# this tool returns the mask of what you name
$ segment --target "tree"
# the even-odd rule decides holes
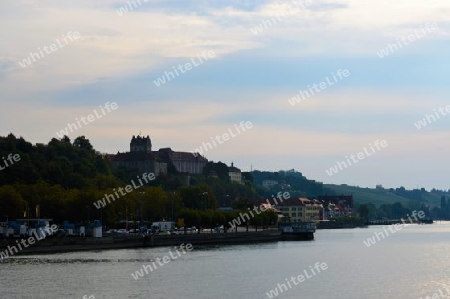
[[[17,218],[23,218],[23,213],[26,209],[26,202],[22,198],[19,192],[12,186],[2,186],[0,189],[0,217],[4,218],[8,217],[10,221]]]
[[[445,211],[446,209],[446,201],[445,196],[442,196],[441,199],[441,209]]]
[[[64,135],[62,139],[61,137],[61,142],[69,144],[71,144],[71,142],[70,138],[66,135]]]
[[[91,150],[93,149],[93,147],[88,139],[84,136],[80,136],[76,138],[73,143],[74,146],[77,147],[86,149]]]
[[[367,204],[361,204],[359,207],[358,213],[359,211],[359,216],[367,221],[368,220],[369,212],[369,208]]]
[[[209,161],[204,167],[203,172],[205,176],[209,176],[210,174],[215,173],[218,177],[219,178],[223,180],[228,181],[230,180],[228,166],[224,163],[220,162],[220,161],[216,163]]]

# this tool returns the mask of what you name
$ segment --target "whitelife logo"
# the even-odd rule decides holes
[[[73,34],[70,30],[66,35],[62,35],[64,42],[63,44],[58,37],[58,39],[56,39],[56,43],[54,43],[49,46],[44,46],[42,50],[39,46],[38,51],[38,53],[36,53],[30,52],[30,55],[26,58],[21,61],[18,62],[21,67],[24,68],[32,64],[32,62],[36,62],[38,60],[45,57],[43,50],[48,55],[69,44],[69,42],[72,42],[80,38],[80,33],[76,31]]]
[[[134,10],[134,8],[137,8],[142,5],[141,0],[138,0],[134,1],[127,1],[127,5],[125,5],[121,7],[120,6],[118,10],[117,8],[116,11],[119,15],[119,16],[123,16],[124,14]],[[142,2],[146,3],[150,1],[151,0],[142,0]],[[134,7],[131,6],[134,5]]]
[[[390,42],[387,47],[377,52],[378,57],[383,58],[388,56],[398,50],[421,38],[425,36],[433,31],[438,29],[438,25],[434,22],[435,23],[428,23],[425,25],[426,29],[421,26],[421,31],[422,35],[416,30],[414,30],[414,33],[409,35],[406,37],[401,37],[401,43],[397,37],[397,43],[392,44]]]
[[[309,279],[312,278],[318,274],[321,273],[321,270],[324,271],[328,269],[328,267],[327,263],[323,262],[323,263],[316,262],[314,266],[315,267],[309,266],[310,269],[309,274],[307,270],[302,271],[305,275],[300,274],[296,277],[291,277],[290,279],[286,278],[286,284],[282,283],[278,283],[276,288],[271,290],[268,292],[266,292],[266,294],[270,299],[274,298],[278,296],[285,291],[289,291],[288,290],[293,288],[292,284],[291,286],[291,281],[294,286],[296,286]]]
[[[202,52],[202,56],[197,55],[198,61],[200,63],[196,63],[196,59],[192,58],[191,59],[192,64],[189,62],[188,62],[184,64],[184,68],[183,70],[183,65],[179,64],[178,67],[173,66],[173,71],[175,72],[176,76],[175,76],[173,72],[169,71],[165,71],[164,75],[158,78],[156,79],[158,80],[153,80],[154,84],[158,87],[162,86],[161,85],[166,83],[166,79],[167,77],[167,82],[172,80],[179,76],[181,76],[180,75],[177,70],[177,69],[183,74],[192,69],[192,65],[195,67],[196,67],[202,64],[207,61],[208,61],[208,58],[212,58],[215,57],[215,53],[211,50],[206,53],[206,50]]]
[[[90,114],[86,117],[82,116],[81,118],[80,116],[81,122],[85,125],[87,125],[92,122],[106,115],[105,108],[109,114],[110,113],[118,108],[117,103],[113,102],[111,104],[108,102],[106,103],[105,103],[104,107],[100,106],[102,115],[101,113],[100,115],[95,108],[92,115]],[[71,134],[72,133],[77,130],[81,128],[82,128],[82,124],[81,124],[79,119],[77,117],[76,120],[76,124],[74,123],[68,123],[66,127],[58,132],[56,132],[56,134],[59,138],[63,138],[66,134],[67,137],[69,134],[69,129]]]
[[[241,129],[243,133],[244,131],[245,133],[246,129],[250,129],[254,126],[253,125],[250,121],[245,122],[241,121],[238,127],[235,123],[235,126],[234,124],[237,134],[233,134],[233,132],[229,127],[228,131],[230,134],[229,136],[228,133],[223,133],[221,136],[217,135],[214,137],[216,138],[210,137],[212,144],[209,142],[202,142],[202,145],[198,148],[194,149],[192,152],[195,157],[199,155],[203,155],[203,153],[208,151],[208,146],[210,150],[218,146],[217,145],[215,141],[216,141],[220,144],[222,144],[230,139],[230,136],[235,137],[241,134]]]
[[[169,250],[168,254],[166,255],[161,259],[156,259],[156,261],[159,265],[161,267],[173,260],[175,260],[181,257],[187,253],[193,250],[193,245],[189,243],[185,245],[184,243],[177,248],[176,249],[176,255],[171,251],[173,250]],[[130,275],[136,280],[137,280],[147,274],[149,274],[149,269],[151,273],[152,272],[158,269],[158,268],[155,262],[150,263],[152,264],[143,265],[140,270],[136,271]],[[180,254],[179,248],[182,252]],[[145,275],[144,273],[145,270]]]
[[[352,165],[353,165],[350,159],[352,160],[354,164],[367,157],[372,155],[378,151],[380,151],[382,147],[383,148],[388,146],[386,139],[381,141],[377,140],[374,142],[374,146],[378,149],[376,151],[370,142],[369,144],[371,151],[370,153],[365,146],[363,149],[363,152],[359,152],[355,155],[351,154],[349,159],[348,156],[345,156],[346,161],[337,161],[337,163],[335,166],[328,168],[330,169],[325,170],[328,175],[331,176],[338,173],[340,168],[341,172],[344,169],[343,166],[346,168]]]
[[[261,204],[260,207],[256,206],[255,205],[253,209],[248,208],[249,214],[250,212],[251,218],[248,213],[243,213],[241,212],[238,217],[229,222],[229,223],[231,230],[235,229],[237,227],[243,223],[244,223],[255,217],[255,216],[252,211],[252,210],[258,215],[267,210],[265,204]],[[278,192],[277,195],[277,199],[280,200],[280,203],[290,198],[290,193],[288,192]],[[275,197],[272,194],[272,198],[273,200],[275,205],[279,204]],[[266,199],[267,205],[271,205],[269,199]]]
[[[32,232],[34,236],[31,236],[27,239],[21,239],[20,242],[16,239],[16,245],[8,246],[6,250],[0,252],[0,261],[4,259],[6,259],[14,255],[15,254],[17,254],[24,249],[29,247],[31,245],[35,244],[36,242],[46,238],[46,236],[49,236],[54,234],[58,230],[58,226],[54,224],[50,227],[45,227],[44,229],[40,228],[40,232],[38,235],[37,231]],[[21,247],[23,246],[24,248]]]
[[[425,114],[425,118],[424,118],[420,120],[416,123],[414,123],[415,127],[419,130],[423,127],[425,127],[432,122],[434,122],[441,118],[440,117],[440,116],[436,110],[435,108],[434,111],[434,115],[432,114]],[[437,109],[441,114],[442,116],[446,116],[449,112],[450,114],[450,105],[447,105],[445,108],[446,113],[445,111],[444,113],[444,108],[441,107]],[[428,120],[428,124],[427,122]]]
[[[303,100],[312,96],[316,93],[319,93],[320,91],[325,89],[331,86],[349,76],[350,76],[350,72],[346,69],[342,70],[341,69],[337,70],[336,75],[333,72],[332,74],[334,81],[335,82],[329,80],[328,76],[325,78],[327,82],[321,82],[318,84],[313,84],[312,87],[308,85],[309,94],[308,91],[304,91],[300,90],[298,94],[287,101],[293,106],[297,103],[299,103]],[[339,80],[335,77],[339,77]],[[301,96],[302,98],[299,97]]]
[[[120,198],[120,196],[124,196],[141,187],[145,185],[144,184],[141,180],[140,176],[137,176],[137,178],[140,183],[140,185],[136,185],[133,179],[130,185],[125,186],[125,188],[119,187],[117,191],[116,191],[115,187],[114,190],[113,188],[114,194],[105,194],[103,198],[93,203],[96,208],[100,209],[105,207],[107,203],[106,202],[110,203],[115,201],[115,200]],[[145,173],[142,175],[142,179],[148,184],[148,183],[156,178],[154,173]],[[121,195],[117,194],[118,191]],[[122,192],[125,190],[126,193]]]
[[[446,294],[441,290],[443,289],[439,289],[438,292],[434,293],[433,295],[424,297],[420,297],[420,299],[438,299],[449,298],[450,296],[450,290],[446,287],[448,286],[444,286],[446,293]]]
[[[272,27],[277,24],[277,21],[280,22],[289,17],[296,14],[302,10],[305,10],[307,7],[312,5],[312,1],[310,0],[305,0],[297,2],[293,1],[292,3],[295,7],[295,9],[292,8],[292,5],[287,4],[287,8],[290,10],[285,10],[281,12],[281,16],[278,12],[274,15],[276,16],[271,15],[271,19],[267,20],[262,20],[260,24],[259,25],[252,28],[251,27],[251,32],[255,35],[261,33],[266,29]],[[282,4],[276,3],[275,4],[275,5],[279,6]],[[276,20],[275,17],[278,19]]]
[[[5,160],[5,157],[2,157],[3,161],[4,168],[0,163],[0,171],[5,169],[10,166],[11,166],[15,163],[20,161],[21,159],[20,155],[18,154],[9,154],[7,158]],[[6,161],[7,159],[8,161]],[[9,163],[7,162],[9,161]]]
[[[383,226],[383,231],[373,233],[375,235],[362,242],[367,246],[365,247],[369,247],[376,244],[378,239],[378,241],[380,241],[385,238],[389,236],[387,229]],[[395,224],[388,227],[389,231],[393,234],[403,229],[403,227],[406,227],[410,224],[406,224],[403,218],[401,218],[402,224]],[[425,217],[426,216],[424,212],[422,211],[417,212],[415,209],[411,214],[411,216],[407,214],[407,215],[411,225],[415,222],[411,219],[411,217],[412,216],[417,222],[419,220],[418,217],[421,219]]]

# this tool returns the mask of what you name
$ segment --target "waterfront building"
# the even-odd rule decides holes
[[[343,216],[340,209],[333,203],[329,203],[323,207],[322,215],[321,220],[328,220],[339,217]]]
[[[342,195],[332,196],[326,195],[324,196],[318,196],[317,200],[321,203],[324,209],[324,220],[328,220],[331,216],[335,217],[346,216],[354,216],[354,204],[352,195]]]
[[[285,200],[277,205],[276,207],[283,213],[285,217],[289,217],[291,222],[305,222],[312,221],[316,222],[320,221],[321,217],[320,217],[322,206],[318,201],[314,200],[310,200],[306,198],[294,198]]]

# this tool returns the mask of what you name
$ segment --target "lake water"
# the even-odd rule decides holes
[[[341,298],[345,299],[412,298],[430,297],[439,292],[446,294],[446,288],[450,289],[450,223],[437,223],[432,225],[410,225],[369,247],[362,242],[383,228],[375,226],[363,229],[321,230],[316,232],[314,241],[292,242],[279,242],[249,245],[196,247],[178,257],[174,248],[165,247],[148,249],[116,250],[13,257],[5,262],[0,262],[0,298],[84,298],[131,298],[270,298],[266,293],[280,286],[283,291],[279,296],[271,295],[275,298]],[[131,274],[153,261],[158,268],[135,281]],[[159,266],[156,259],[170,256],[169,249],[177,259],[172,259],[166,264]],[[327,269],[313,272],[310,267],[318,263],[326,263]],[[301,275],[305,276],[302,282],[290,282],[290,288],[286,280]]]

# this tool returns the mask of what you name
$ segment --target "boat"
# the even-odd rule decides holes
[[[315,222],[282,222],[279,226],[280,230],[282,234],[282,240],[313,240],[315,231],[317,227]]]

